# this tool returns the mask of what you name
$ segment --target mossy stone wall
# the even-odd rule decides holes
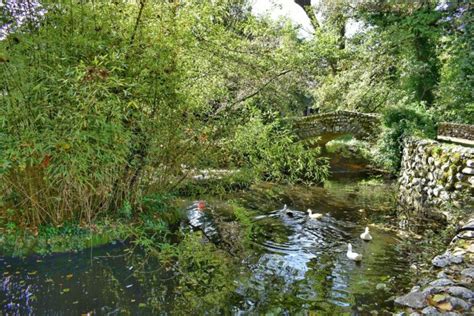
[[[404,143],[403,155],[399,180],[399,203],[403,208],[417,211],[421,211],[431,208],[436,208],[445,204],[451,204],[457,207],[462,207],[464,204],[473,202],[474,185],[474,148],[447,144],[425,139],[407,138]]]

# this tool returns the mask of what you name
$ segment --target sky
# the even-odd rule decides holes
[[[252,12],[256,15],[263,15],[267,14],[276,20],[282,16],[290,19],[294,24],[300,26],[300,36],[307,38],[312,37],[313,29],[309,19],[302,8],[296,4],[295,4],[293,0],[251,0],[252,5]],[[357,32],[363,27],[361,23],[351,20],[349,20],[346,26],[346,36],[350,37]],[[317,0],[312,0],[313,4],[317,3]],[[320,15],[317,19],[321,19]]]
[[[309,19],[302,8],[296,4],[291,0],[251,0],[252,5],[252,12],[256,15],[263,15],[267,14],[276,19],[280,18],[282,16],[289,18],[295,25],[299,25],[301,28],[300,35],[304,37],[310,37],[313,30]]]

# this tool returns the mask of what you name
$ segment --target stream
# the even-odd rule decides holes
[[[318,315],[390,315],[393,308],[393,296],[409,286],[410,279],[408,257],[399,250],[400,240],[393,231],[384,229],[384,224],[393,220],[395,185],[387,180],[372,180],[364,174],[339,173],[321,187],[287,186],[264,183],[244,192],[235,193],[225,198],[202,197],[206,202],[206,210],[200,210],[196,201],[183,201],[183,210],[189,218],[182,224],[203,232],[212,242],[219,243],[221,238],[215,224],[216,219],[229,217],[228,205],[230,200],[237,201],[253,214],[252,220],[259,228],[240,263],[239,270],[227,281],[234,285],[233,293],[225,304],[225,314],[242,315],[264,314],[271,315],[309,314]],[[151,314],[176,315],[186,314],[186,301],[176,305],[178,284],[172,273],[156,262],[148,261],[145,267],[137,267],[145,255],[137,249],[131,254],[129,244],[116,243],[79,252],[22,258],[0,257],[0,314],[11,315],[147,315]],[[362,262],[357,263],[346,258],[347,245],[350,241],[354,250],[364,256]],[[359,237],[366,226],[370,227],[373,240],[365,243]],[[311,219],[305,214],[308,208],[323,215],[319,220]],[[206,310],[201,313],[212,315],[218,311]],[[187,293],[198,298],[201,293]],[[138,269],[142,269],[141,273],[133,273]]]

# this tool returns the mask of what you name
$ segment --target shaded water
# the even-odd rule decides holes
[[[253,212],[254,222],[259,227],[237,274],[227,281],[236,285],[234,293],[225,305],[229,314],[290,314],[313,311],[317,314],[345,314],[364,315],[374,311],[384,315],[393,309],[391,297],[409,283],[408,264],[397,246],[400,242],[392,232],[371,226],[372,242],[363,242],[359,237],[365,226],[390,220],[387,213],[394,208],[393,187],[388,183],[372,183],[343,174],[340,178],[326,183],[324,187],[283,186],[263,184],[248,192],[236,194],[231,197]],[[156,263],[149,262],[141,274],[133,273],[143,261],[140,252],[126,256],[128,245],[117,244],[76,253],[23,259],[0,257],[0,305],[4,314],[33,314],[77,315],[89,312],[104,315],[133,314],[183,314],[186,310],[186,305],[181,304],[179,310],[174,304],[178,297],[176,278]],[[189,201],[187,206],[188,223],[195,229],[200,229],[214,242],[220,243],[219,233],[214,224],[215,217],[229,217],[227,199],[208,198],[208,207],[204,213]],[[347,242],[353,243],[354,250],[365,256],[360,264],[346,258]],[[309,219],[305,212],[308,207],[324,216],[318,220]],[[150,309],[150,305],[159,306],[159,311]],[[152,288],[149,281],[154,280]]]

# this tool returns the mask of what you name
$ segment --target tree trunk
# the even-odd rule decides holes
[[[294,0],[295,3],[301,7],[302,7],[309,19],[314,29],[315,30],[319,28],[319,23],[318,21],[315,13],[312,6],[311,5],[311,0]]]

